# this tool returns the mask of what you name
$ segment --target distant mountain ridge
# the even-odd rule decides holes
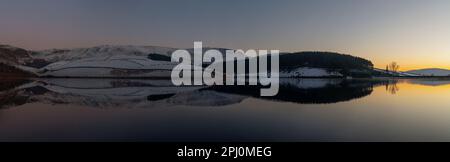
[[[406,72],[411,73],[424,76],[450,76],[450,70],[437,68],[430,68],[426,69],[423,69],[413,70],[408,71]]]

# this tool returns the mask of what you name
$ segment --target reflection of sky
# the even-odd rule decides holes
[[[117,0],[42,0],[38,2],[27,0],[0,0],[0,33],[1,43],[34,49],[92,46],[102,44],[119,44],[158,45],[178,47],[191,47],[194,40],[204,40],[205,45],[234,48],[252,48],[279,49],[285,51],[316,50],[325,50],[349,53],[371,59],[380,67],[395,59],[404,69],[433,66],[449,68],[450,52],[450,14],[448,10],[449,0],[398,0],[394,1],[384,0],[272,0],[250,1],[228,0],[230,1],[208,0],[187,1],[183,0],[158,0],[154,1],[134,0],[125,1]]]

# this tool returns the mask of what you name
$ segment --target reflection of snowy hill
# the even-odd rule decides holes
[[[64,99],[69,99],[84,100],[80,102],[72,102],[75,103],[88,103],[92,101],[92,105],[103,104],[109,104],[109,103],[126,107],[134,105],[133,102],[139,103],[146,102],[149,96],[166,95],[175,94],[184,92],[195,91],[203,87],[176,87],[172,85],[170,80],[123,80],[101,79],[49,79],[47,80],[41,80],[41,84],[40,86],[51,92],[51,98],[55,98],[55,96],[63,96],[61,102],[65,102]],[[45,97],[47,93],[41,96]]]
[[[415,84],[423,85],[428,86],[439,86],[448,85],[450,84],[450,80],[446,79],[438,80],[440,79],[416,79],[414,80],[408,80],[408,83]]]
[[[238,103],[248,97],[222,93],[209,90],[201,90],[207,87],[201,86],[177,87],[172,85],[171,80],[146,80],[138,79],[134,80],[100,79],[40,79],[40,80],[19,86],[11,90],[2,92],[6,96],[10,96],[15,99],[7,99],[11,101],[18,99],[23,103],[36,102],[51,104],[69,104],[100,108],[140,108],[167,107],[179,105],[204,106],[217,106]],[[11,105],[16,105],[21,103],[15,103]]]
[[[71,87],[64,86],[51,84],[47,84],[42,86],[48,90],[61,94],[67,94],[84,96],[89,97],[106,97],[112,99],[125,99],[129,98],[131,99],[136,98],[146,97],[150,95],[159,95],[180,93],[180,92],[197,90],[202,87],[185,87],[163,86],[140,86],[118,87],[102,87],[92,88],[74,87],[73,85],[69,84]]]

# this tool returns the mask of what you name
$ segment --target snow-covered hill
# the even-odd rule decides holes
[[[34,59],[30,56],[30,52],[24,49],[7,45],[0,45],[0,65],[2,69],[0,69],[0,70],[2,74],[9,73],[14,75],[18,74],[18,76],[27,76],[34,75],[34,73],[36,69],[26,66],[26,64],[33,62]]]
[[[450,76],[450,70],[444,69],[433,68],[429,69],[425,69],[415,70],[408,71],[408,73],[411,73],[423,76]]]
[[[73,59],[61,61],[56,62],[48,65],[40,69],[38,73],[41,76],[73,77],[170,77],[171,70],[179,63],[164,61],[159,61],[150,59],[146,56],[139,56],[135,55],[133,56],[121,54],[118,54],[113,56],[96,56],[88,57],[80,59]]]
[[[28,51],[24,49],[19,48],[7,45],[0,45],[0,62],[6,63],[17,64],[24,64],[32,59],[30,56]]]
[[[52,63],[38,69],[37,71],[39,76],[67,77],[170,77],[171,71],[178,63],[172,62],[170,61],[172,52],[178,49],[174,48],[153,46],[120,46],[106,45],[89,48],[65,49],[56,49],[33,52],[32,54],[33,58],[47,61]],[[200,67],[193,67],[200,70]]]
[[[43,59],[51,62],[64,61],[70,61],[89,58],[96,57],[110,57],[119,55],[124,56],[146,56],[150,54],[157,54],[169,56],[172,52],[176,50],[175,48],[164,47],[154,46],[136,46],[126,45],[128,46],[120,45],[104,45],[95,47],[87,48],[65,49],[53,49],[41,51],[36,51],[31,54],[35,58]]]

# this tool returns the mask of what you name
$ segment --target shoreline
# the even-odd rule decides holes
[[[23,76],[4,76],[0,75],[3,78],[0,80],[8,80],[29,79],[150,79],[159,80],[172,79],[169,77],[80,77],[55,77],[51,76],[41,77],[29,76],[31,77]],[[450,79],[450,76],[394,76],[390,77],[355,77],[351,78],[341,77],[279,77],[279,79]]]

